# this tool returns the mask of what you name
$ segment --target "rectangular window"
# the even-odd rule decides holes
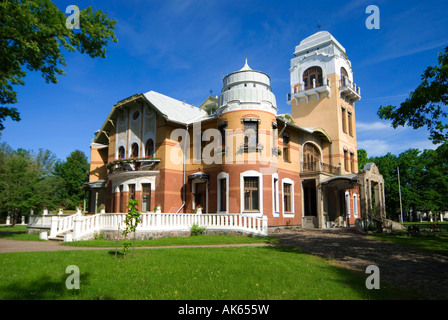
[[[143,212],[147,212],[151,211],[151,184],[142,184],[142,210]]]
[[[292,212],[291,197],[291,184],[286,184],[286,182],[283,186],[284,207],[284,211],[285,213],[289,213]]]
[[[355,173],[355,160],[354,153],[350,153],[350,157],[351,171],[353,173]]]
[[[346,171],[350,171],[349,168],[350,170],[349,162],[349,158],[348,151],[346,150],[344,150],[344,170]]]
[[[224,178],[219,180],[220,186],[220,211],[225,211],[227,210],[226,206],[227,198],[227,194],[226,185],[227,180]]]
[[[244,143],[249,145],[256,146],[258,142],[258,122],[254,121],[244,121]]]
[[[259,205],[259,178],[257,177],[245,177],[244,180],[244,210],[247,211],[259,211],[260,206]]]
[[[343,107],[341,108],[342,120],[341,118],[342,124],[342,128],[344,133],[347,133],[346,116],[346,112],[347,114],[345,107]]]
[[[352,114],[349,110],[348,113],[348,131],[350,136],[353,136],[352,119]]]
[[[135,184],[130,184],[128,185],[129,189],[129,199],[135,199]]]
[[[283,160],[286,161],[290,161],[289,154],[289,148],[290,138],[288,134],[283,134]]]

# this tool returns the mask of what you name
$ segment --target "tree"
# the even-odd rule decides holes
[[[54,174],[63,181],[63,186],[59,191],[58,197],[61,205],[68,209],[75,209],[76,205],[82,202],[85,196],[85,192],[82,188],[84,183],[88,181],[88,176],[89,164],[86,156],[82,151],[76,150],[67,157],[65,162],[58,161],[54,167]]]
[[[448,194],[448,143],[444,143],[435,150],[428,149],[422,151],[415,149],[409,149],[397,156],[390,153],[379,157],[367,158],[367,162],[375,162],[384,178],[384,185],[386,200],[387,217],[397,220],[400,210],[400,201],[398,187],[398,176],[397,167],[399,167],[400,175],[401,196],[403,213],[413,213],[413,219],[417,218],[416,211],[437,213],[448,210],[448,205],[446,202],[446,194]]]
[[[438,61],[439,65],[434,67],[428,67],[422,75],[422,82],[398,108],[390,105],[386,106],[381,106],[378,112],[379,118],[391,120],[394,128],[407,125],[416,129],[426,126],[430,133],[430,139],[435,144],[443,142],[448,142],[448,124],[446,123],[447,117],[446,107],[448,102],[448,47],[446,47],[443,53],[440,51]]]
[[[0,169],[0,205],[1,211],[11,216],[13,225],[17,220],[18,216],[29,210],[30,204],[30,200],[33,194],[33,187],[39,177],[39,172],[30,152],[20,149],[14,151],[4,145],[6,147],[2,149],[2,163]]]
[[[31,71],[40,71],[46,82],[57,83],[57,75],[63,75],[64,71],[59,67],[66,65],[61,49],[88,54],[92,58],[101,57],[106,58],[106,46],[109,40],[117,42],[114,32],[115,21],[109,20],[106,14],[100,11],[93,12],[92,8],[88,7],[80,12],[79,18],[80,22],[80,30],[66,28],[67,17],[51,0],[2,0],[0,4],[0,131],[4,129],[3,121],[8,117],[15,121],[20,121],[20,115],[17,109],[4,106],[17,103],[17,93],[13,90],[13,85],[24,85],[23,79],[26,75],[25,68]]]
[[[369,163],[366,150],[362,149],[358,149],[357,153],[358,165],[358,171],[360,171],[364,168],[365,164]]]

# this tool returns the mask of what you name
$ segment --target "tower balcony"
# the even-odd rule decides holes
[[[361,95],[360,91],[361,91],[360,87],[358,86],[347,78],[346,77],[342,77],[339,81],[339,91],[342,98],[349,100],[353,102],[357,101],[361,99]]]
[[[313,84],[309,87],[306,86],[305,83],[301,83],[295,86],[294,89],[295,92],[287,94],[287,104],[291,106],[291,100],[294,99],[298,104],[301,98],[306,98],[306,101],[309,102],[311,96],[315,95],[319,101],[321,94],[326,93],[326,97],[330,97],[331,94],[330,79],[324,77],[322,83],[316,83],[316,79],[313,79]]]
[[[301,162],[301,168],[300,173],[314,173],[312,174],[319,173],[325,173],[333,175],[339,175],[341,174],[341,170],[340,166],[336,167],[329,164],[324,163],[320,161],[311,161],[309,162]]]

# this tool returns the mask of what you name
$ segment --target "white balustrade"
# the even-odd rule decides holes
[[[249,215],[233,214],[190,214],[144,213],[141,216],[141,221],[137,227],[137,231],[155,231],[188,230],[195,224],[210,230],[230,230],[246,232],[262,235],[267,235],[267,217],[262,217]],[[89,216],[73,215],[65,217],[55,216],[51,216],[50,227],[50,237],[55,237],[73,230],[73,241],[80,240],[97,232],[123,230],[126,213],[105,213]],[[38,219],[36,224],[42,223],[43,219]]]

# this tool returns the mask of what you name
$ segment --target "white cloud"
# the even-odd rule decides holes
[[[381,130],[386,130],[391,128],[391,126],[389,123],[385,122],[376,121],[376,122],[369,123],[363,122],[357,122],[356,124],[356,128],[358,132],[374,131]]]
[[[417,149],[421,151],[428,149],[435,149],[440,145],[435,145],[428,139],[415,140],[411,140],[408,142],[404,142],[402,139],[398,140],[394,139],[389,141],[380,139],[369,139],[365,140],[359,140],[357,144],[359,149],[363,149],[367,151],[368,157],[383,156],[390,152],[391,153],[397,155],[409,149]]]
[[[370,139],[372,140],[368,140],[358,141],[357,146],[358,144],[358,149],[362,149],[366,150],[368,157],[382,156],[392,151],[392,149],[390,145],[387,141],[383,140],[375,139]]]

